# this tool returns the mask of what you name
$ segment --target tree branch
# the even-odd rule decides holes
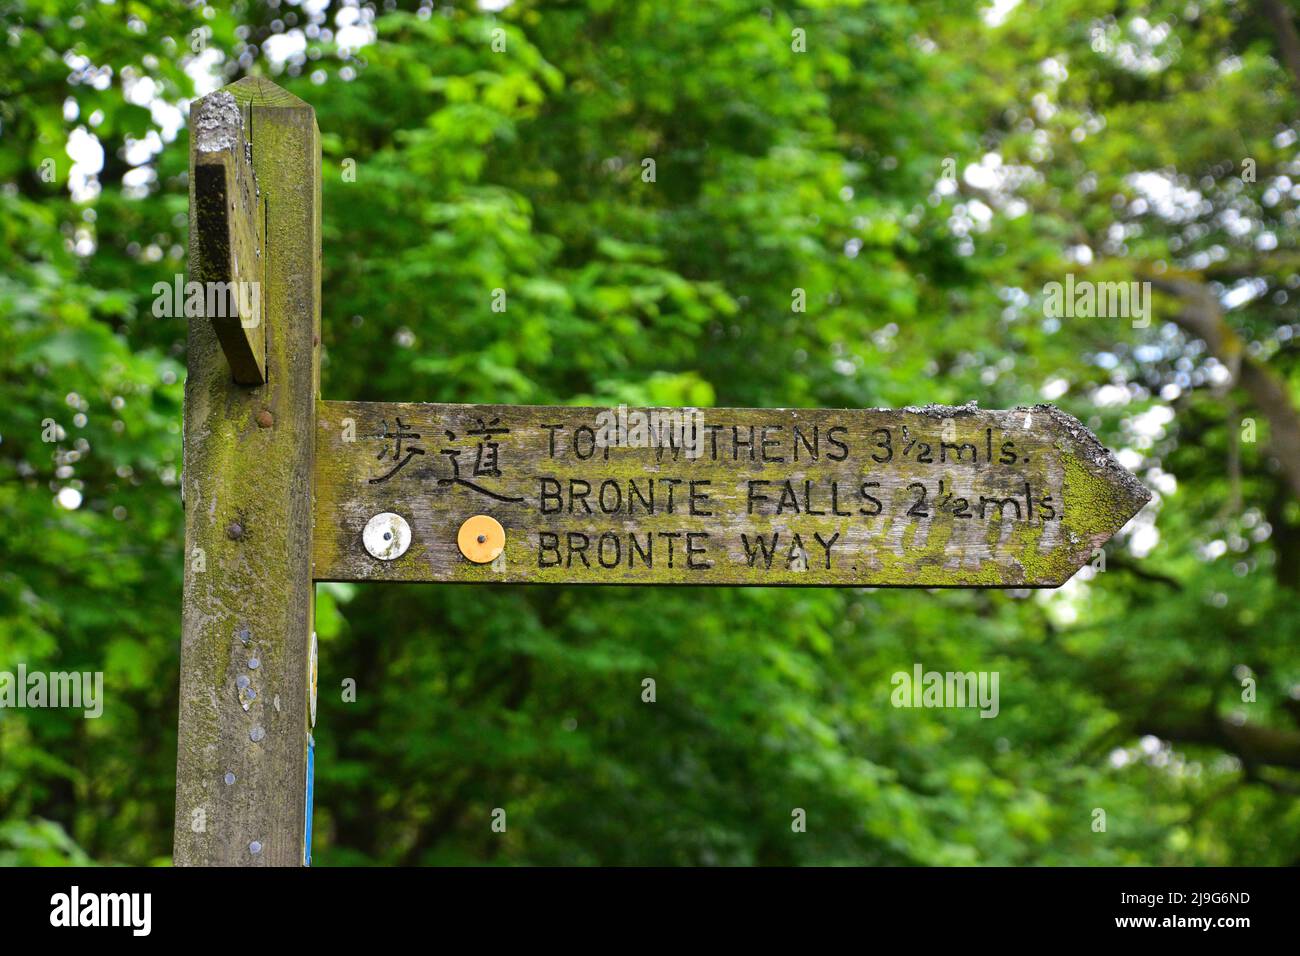
[[[1244,344],[1224,319],[1221,307],[1212,289],[1205,283],[1187,279],[1150,277],[1153,287],[1180,297],[1184,304],[1184,309],[1173,317],[1173,321],[1190,334],[1205,341],[1211,353],[1228,368],[1234,383],[1239,384],[1269,421],[1272,452],[1281,465],[1292,494],[1300,499],[1300,418],[1285,385],[1266,366],[1251,359],[1246,353]]]
[[[1300,770],[1300,732],[1272,728],[1245,723],[1237,724],[1215,713],[1210,713],[1199,719],[1179,722],[1162,717],[1149,718],[1138,723],[1137,732],[1181,743],[1198,744],[1220,748],[1237,755],[1244,763],[1257,766],[1273,766]]]
[[[1265,16],[1271,23],[1276,33],[1279,57],[1280,62],[1289,70],[1296,92],[1300,96],[1300,40],[1291,16],[1291,12],[1281,0],[1260,0],[1259,4]]]

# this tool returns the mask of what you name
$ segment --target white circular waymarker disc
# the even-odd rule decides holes
[[[408,550],[411,539],[411,532],[407,521],[400,515],[388,511],[373,516],[368,522],[363,532],[363,543],[368,553],[377,560],[390,561],[399,558]]]
[[[318,644],[316,632],[312,631],[309,659],[310,718],[312,729],[316,723],[317,705],[318,675]]]

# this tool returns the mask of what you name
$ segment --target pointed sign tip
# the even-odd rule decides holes
[[[1115,490],[1115,501],[1126,514],[1122,522],[1114,530],[1118,530],[1151,500],[1151,492],[1140,480],[1121,464],[1113,453],[1077,418],[1051,404],[1040,404],[1032,407],[1019,407],[1015,411],[1019,413],[1046,415],[1063,432],[1072,439],[1081,457],[1090,471],[1106,480]]]

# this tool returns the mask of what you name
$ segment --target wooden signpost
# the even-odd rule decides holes
[[[319,400],[320,212],[319,136],[310,107],[264,80],[249,78],[192,105],[192,268],[200,278],[248,275],[261,283],[261,330],[205,317],[191,320],[185,432],[186,577],[183,632],[175,855],[177,864],[290,865],[309,861],[311,734],[316,707],[312,594],[316,581],[1055,588],[1066,581],[1147,502],[1149,494],[1078,421],[1048,405],[999,412],[945,405],[893,410],[647,409],[349,402]]]

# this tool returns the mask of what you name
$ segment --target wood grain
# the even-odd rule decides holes
[[[635,411],[670,422],[658,441],[636,431],[636,418],[600,408],[322,402],[317,410],[316,491],[313,573],[318,580],[623,584],[1052,587],[1062,584],[1144,505],[1150,495],[1076,420],[1050,406],[988,412],[971,406],[886,410],[707,409]],[[455,544],[461,523],[477,513],[495,517],[507,530],[504,555],[488,565],[467,561]],[[376,560],[362,546],[361,532],[369,518],[383,511],[402,515],[413,529],[410,550],[394,561]],[[509,429],[476,437],[474,429]],[[496,458],[482,458],[493,441]]]

